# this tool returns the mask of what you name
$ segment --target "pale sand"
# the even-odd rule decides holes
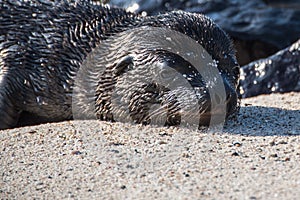
[[[282,95],[278,94],[260,96],[243,100],[242,106],[237,122],[230,122],[222,133],[203,133],[182,128],[155,128],[147,126],[134,125],[96,121],[82,121],[57,123],[0,131],[0,170],[1,174],[0,185],[0,199],[96,199],[245,199],[300,199],[300,93],[291,93]]]

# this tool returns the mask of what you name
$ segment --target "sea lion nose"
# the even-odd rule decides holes
[[[214,100],[216,103],[217,104],[227,104],[236,102],[237,98],[237,95],[235,91],[226,83],[224,85],[225,91],[225,95],[227,96],[223,96],[224,93],[220,94],[222,93],[215,93],[214,96]],[[212,103],[208,102],[210,106],[210,104]],[[225,97],[227,98],[224,98]]]
[[[232,113],[233,113],[237,103],[238,99],[237,93],[236,92],[233,88],[228,85],[230,84],[223,84],[225,85],[226,99],[227,111],[227,115],[231,114]]]

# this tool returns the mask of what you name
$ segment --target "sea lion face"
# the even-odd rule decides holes
[[[194,50],[201,55],[195,62],[191,63],[189,59],[179,54],[186,62],[178,62],[182,64],[175,65],[177,64],[171,59],[176,57],[175,55],[168,60],[172,60],[165,66],[176,66],[176,68],[180,68],[181,74],[186,76],[193,88],[198,90],[197,95],[198,100],[200,106],[199,111],[201,113],[200,125],[208,125],[212,115],[224,115],[225,112],[227,117],[231,116],[237,112],[239,102],[237,92],[239,77],[239,65],[236,60],[234,47],[231,41],[225,32],[221,28],[208,18],[200,14],[177,11],[161,15],[156,18],[159,23],[163,23],[167,27],[183,34],[194,40],[192,41],[199,44],[199,49],[203,48],[209,55],[203,56],[201,50],[197,51],[195,46],[191,45],[187,49],[185,47],[189,41],[183,40],[186,42],[178,42],[179,47],[176,49],[184,48],[185,52],[189,53],[189,48]],[[222,81],[224,88],[220,90],[210,90],[210,85],[212,79],[218,79]],[[215,105],[222,102],[226,103],[226,108],[221,108]],[[216,72],[212,73],[214,66],[218,68],[219,77]],[[199,73],[195,77],[194,68],[198,70]],[[206,58],[211,57],[214,63],[210,60]],[[211,63],[211,65],[205,65],[205,63]],[[218,88],[221,84],[219,81]]]
[[[98,119],[107,120],[162,125],[180,125],[184,124],[197,126],[208,125],[212,123],[221,123],[236,111],[238,99],[236,91],[239,73],[238,66],[230,48],[228,53],[216,53],[212,55],[199,43],[184,34],[169,29],[153,27],[144,27],[123,32],[112,37],[97,47],[87,58],[82,67],[91,66],[86,70],[98,76],[90,78],[99,81],[95,84],[96,104],[96,115]],[[223,34],[224,40],[230,40]]]
[[[147,53],[148,59],[153,61],[151,64],[147,63],[140,64],[140,60],[136,60],[138,56],[132,58],[131,67],[139,70],[133,70],[125,75],[118,74],[116,87],[118,96],[120,93],[124,99],[127,95],[128,103],[128,114],[135,123],[170,125],[181,125],[183,122],[190,125],[208,126],[211,122],[212,115],[218,120],[212,123],[222,123],[217,119],[223,120],[235,113],[238,108],[238,97],[237,97],[235,76],[234,72],[228,72],[224,70],[220,72],[219,76],[210,78],[220,78],[224,88],[223,95],[217,92],[213,92],[214,98],[211,97],[211,92],[207,85],[208,80],[204,78],[202,73],[194,66],[189,62],[180,56],[171,52],[158,50]],[[118,109],[114,109],[113,113],[118,113]],[[215,101],[213,106],[212,101]]]

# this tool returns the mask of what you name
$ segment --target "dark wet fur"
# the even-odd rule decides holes
[[[235,112],[237,105],[236,91],[239,74],[239,69],[231,42],[223,31],[209,19],[202,15],[182,12],[174,12],[148,17],[144,17],[130,13],[118,8],[111,8],[87,1],[74,0],[70,1],[58,0],[54,2],[47,0],[33,0],[29,2],[18,0],[0,1],[1,16],[0,21],[0,110],[1,115],[0,122],[0,129],[15,127],[21,115],[22,120],[29,116],[34,120],[27,123],[19,122],[19,124],[26,124],[59,121],[72,119],[72,111],[71,106],[74,78],[81,64],[88,54],[103,40],[118,32],[141,26],[164,27],[172,29],[187,35],[200,43],[218,63],[218,67],[222,74],[226,88],[230,97],[228,115]],[[97,112],[97,116],[101,119],[102,114]],[[179,123],[179,118],[173,123]],[[111,117],[105,120],[112,120]]]

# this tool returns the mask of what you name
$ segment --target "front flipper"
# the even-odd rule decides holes
[[[16,102],[22,102],[23,97],[19,89],[19,85],[21,85],[18,78],[19,74],[17,73],[13,73],[3,65],[0,65],[0,130],[11,128],[15,127],[17,125],[20,115],[21,111],[19,104]]]
[[[9,95],[1,94],[0,95],[0,130],[11,128],[13,128],[17,123],[20,115],[20,111],[16,109],[13,103],[8,96]]]

